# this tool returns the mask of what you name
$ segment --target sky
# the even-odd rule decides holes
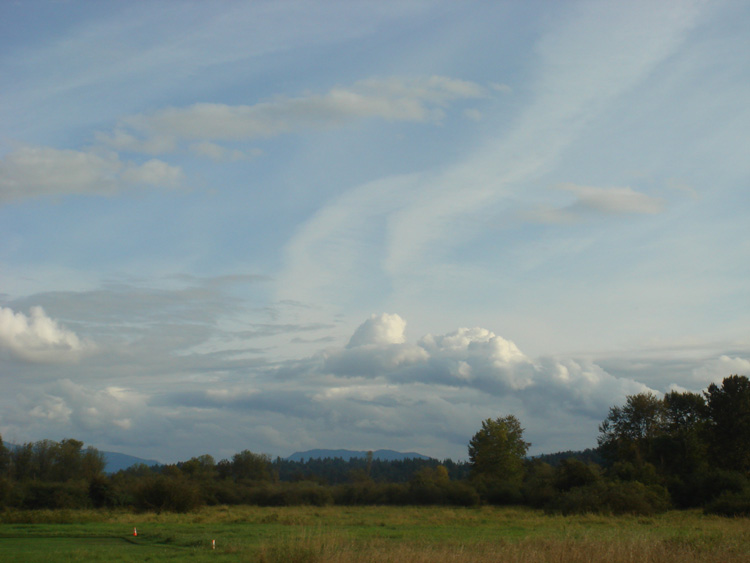
[[[245,449],[275,457],[315,448],[411,450],[438,458],[466,459],[468,442],[486,418],[516,415],[534,454],[595,447],[599,426],[611,407],[640,392],[700,391],[732,374],[750,375],[750,34],[750,5],[741,1],[588,1],[182,1],[126,2],[17,0],[0,3],[0,435],[12,443],[71,437],[96,447],[171,463],[207,453],[221,460]]]

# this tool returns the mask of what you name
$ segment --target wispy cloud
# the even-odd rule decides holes
[[[376,118],[392,121],[423,122],[440,121],[448,104],[454,100],[479,98],[488,95],[483,87],[475,83],[441,76],[423,78],[393,78],[363,80],[349,87],[337,87],[324,94],[307,94],[296,98],[281,97],[251,105],[230,105],[218,103],[197,103],[185,108],[172,108],[124,118],[113,133],[99,133],[97,137],[99,141],[117,150],[157,154],[174,151],[182,140],[192,141],[203,140],[193,147],[214,159],[219,153],[218,145],[206,142],[249,140],[318,128],[337,127],[358,119]]]
[[[564,184],[557,187],[558,190],[569,192],[575,196],[575,202],[562,207],[540,207],[526,215],[532,220],[544,223],[569,223],[581,221],[593,215],[646,214],[659,214],[665,209],[665,200],[636,191],[629,187],[617,187],[605,188],[589,186],[581,186],[573,184]]]
[[[141,186],[175,187],[181,183],[183,176],[181,169],[156,159],[150,160],[142,164],[121,161],[117,155],[111,152],[83,151],[34,146],[23,146],[3,156],[0,162],[0,203],[42,197],[70,195],[75,194],[110,195],[126,188]]]
[[[509,127],[463,159],[427,173],[394,175],[354,187],[321,209],[299,230],[286,247],[288,269],[282,277],[282,297],[324,295],[331,279],[348,279],[350,272],[362,272],[362,256],[368,257],[364,271],[388,278],[393,284],[427,270],[453,250],[483,237],[485,223],[478,219],[488,212],[505,214],[510,200],[529,190],[557,165],[562,155],[590,123],[617,102],[618,97],[648,77],[654,68],[677,50],[696,20],[698,11],[694,6],[646,11],[623,4],[590,5],[591,10],[575,9],[555,30],[542,38],[537,47],[537,73],[533,78],[536,94]],[[582,206],[590,210],[654,213],[658,207],[657,200],[625,188],[608,191],[579,187],[574,192]],[[548,210],[546,220],[567,218],[567,214]],[[354,294],[358,280],[340,284]],[[378,247],[375,254],[365,248]]]

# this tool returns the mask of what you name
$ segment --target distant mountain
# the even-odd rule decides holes
[[[150,466],[160,465],[162,464],[158,461],[150,459],[145,459],[117,452],[99,451],[103,454],[106,463],[105,470],[106,473],[115,473],[121,470],[126,469],[134,465],[143,464]]]
[[[134,465],[143,464],[150,466],[161,465],[161,462],[150,459],[145,459],[117,452],[111,452],[98,450],[104,456],[106,473],[115,473],[121,470],[126,469]],[[8,442],[4,442],[5,447],[12,451],[14,451],[22,446]]]
[[[311,459],[341,458],[347,461],[353,458],[366,458],[369,451],[355,451],[343,449],[332,450],[328,449],[314,449],[301,452],[296,452],[286,458],[288,461],[303,461]],[[373,452],[373,459],[385,461],[391,461],[407,459],[430,459],[429,457],[415,452],[399,452],[391,450],[378,450]]]

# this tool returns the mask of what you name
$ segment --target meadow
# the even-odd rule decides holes
[[[467,508],[431,507],[228,507],[218,506],[185,514],[118,511],[76,510],[5,511],[0,514],[0,560],[5,562],[90,561],[112,562],[163,561],[351,562],[358,561],[389,562],[592,562],[737,563],[750,561],[750,519],[707,516],[699,511],[675,511],[653,516],[551,515],[529,508],[493,507]]]

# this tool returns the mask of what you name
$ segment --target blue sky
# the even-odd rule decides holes
[[[97,447],[171,462],[208,452],[219,460],[245,448],[277,456],[312,448],[393,449],[461,459],[483,418],[516,414],[535,453],[592,447],[609,407],[640,391],[698,390],[733,373],[750,374],[750,261],[748,132],[750,128],[750,10],[743,2],[151,2],[17,1],[0,5],[0,434],[12,442],[75,437]]]

